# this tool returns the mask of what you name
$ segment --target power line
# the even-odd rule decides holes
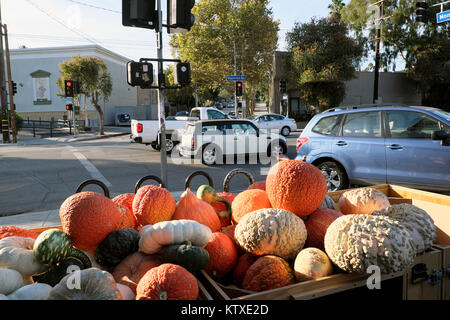
[[[89,7],[106,11],[120,14],[123,12],[115,10],[114,10],[102,7],[97,6],[82,2],[73,0],[67,0],[67,1],[78,4],[84,6]]]

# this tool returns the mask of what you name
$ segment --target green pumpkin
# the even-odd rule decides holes
[[[95,258],[98,263],[104,266],[109,267],[113,267],[120,263],[122,260],[132,253],[136,252],[139,248],[139,232],[134,229],[130,228],[125,228],[123,229],[116,230],[108,234],[108,235],[98,246],[95,253]]]
[[[70,253],[70,257],[75,258],[82,262],[83,264],[83,269],[91,268],[92,266],[91,260],[89,258],[84,252],[78,249],[74,248],[72,248],[72,250]]]
[[[72,257],[68,257],[54,265],[46,272],[32,277],[34,282],[43,283],[47,284],[53,287],[61,281],[61,279],[65,277],[68,273],[72,272],[71,267],[75,269],[76,267],[80,270],[85,269],[83,262],[76,258]]]
[[[42,232],[36,239],[33,246],[33,251],[36,259],[40,262],[47,265],[53,265],[58,262],[68,257],[73,247],[69,236],[65,233],[55,228],[56,229],[48,229]]]
[[[188,241],[181,244],[170,245],[163,248],[160,253],[163,262],[167,263],[171,263],[179,265],[185,268],[191,272],[195,272],[204,269],[208,265],[210,258],[209,254],[207,250],[201,247],[192,245],[191,242]]]

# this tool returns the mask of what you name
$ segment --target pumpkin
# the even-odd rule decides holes
[[[119,283],[116,283],[116,285],[120,292],[122,296],[122,300],[135,300],[136,297],[132,290],[127,286]]]
[[[119,205],[117,205],[117,207],[122,216],[122,221],[119,226],[119,229],[126,228],[133,228],[137,227],[137,221],[132,213],[129,208]]]
[[[0,240],[6,237],[13,236],[20,236],[25,237],[32,238],[36,239],[37,238],[39,234],[31,230],[25,229],[12,225],[2,225],[4,226],[0,226]]]
[[[266,191],[273,208],[282,209],[291,212],[300,217],[304,217],[309,215],[317,209],[322,203],[327,192],[327,183],[321,171],[316,167],[306,162],[295,160],[283,160],[271,167],[266,178]]]
[[[163,248],[160,252],[161,258],[164,263],[171,263],[179,265],[187,269],[188,271],[193,273],[203,269],[209,264],[210,258],[208,251],[204,248],[197,246],[192,245],[192,243],[188,241],[181,244],[170,245]]]
[[[122,221],[122,215],[117,206],[112,200],[101,194],[87,191],[74,194],[68,197],[62,204],[59,211],[60,218],[62,227],[62,231],[68,234],[71,240],[73,246],[79,249],[94,252],[100,242],[111,232],[120,228]]]
[[[321,250],[317,248],[309,247],[311,248],[306,248],[300,251],[295,259],[294,264],[294,268],[295,276],[297,281],[304,281],[316,279],[330,275],[333,273],[333,267],[331,262],[326,253]]]
[[[17,236],[10,236],[0,240],[0,268],[4,268],[13,269],[21,273],[23,277],[27,277],[44,272],[49,268],[37,260],[33,252],[33,246],[36,239]]]
[[[212,234],[211,239],[205,247],[210,257],[208,265],[204,268],[205,272],[215,279],[219,279],[222,278],[231,272],[236,264],[238,259],[238,252],[236,247],[234,243],[230,237],[221,232],[216,232]]]
[[[34,242],[33,249],[34,254],[37,260],[44,264],[51,265],[66,258],[70,253],[73,247],[70,239],[68,235],[60,230],[55,228],[51,228],[41,232]]]
[[[416,254],[420,254],[429,249],[433,244],[436,238],[436,227],[432,218],[426,211],[412,204],[403,203],[393,205],[381,210],[374,211],[371,215],[384,215],[399,221],[403,225],[407,227],[413,239],[416,251]]]
[[[261,291],[269,290],[293,284],[295,283],[295,278],[293,270],[285,260],[277,256],[267,255],[257,259],[248,269],[242,282],[242,289],[260,292]]]
[[[217,195],[227,200],[230,204],[231,205],[234,199],[237,195],[233,193],[227,192],[218,192]],[[216,203],[212,204],[213,207],[216,211],[218,213],[222,212],[227,210],[227,209],[226,205],[222,202],[214,202]],[[228,224],[232,223],[231,222],[231,217],[230,215],[230,220]],[[222,227],[224,226],[222,222]]]
[[[122,208],[125,208],[125,215],[123,223],[124,227],[125,228],[129,227],[131,228],[135,228],[135,230],[138,226],[138,223],[136,218],[133,212],[133,208],[132,206],[135,194],[133,193],[123,193],[125,194],[120,194],[113,198],[112,201]],[[124,225],[129,225],[127,226]]]
[[[343,214],[335,210],[326,208],[319,208],[312,213],[305,222],[305,226],[307,231],[307,238],[305,243],[305,247],[315,247],[324,250],[324,238],[328,227],[334,220],[343,215]]]
[[[290,212],[284,210],[270,208],[272,209],[262,209],[249,213],[242,218],[237,225],[235,231],[235,237],[240,246],[246,251],[255,255],[276,255],[286,259],[291,259],[295,258],[298,252],[303,248],[307,235],[306,227],[302,219]]]
[[[254,189],[258,189],[266,191],[266,182],[265,180],[263,181],[259,181],[255,182],[248,187],[248,190]]]
[[[332,198],[327,194],[326,194],[324,199],[322,203],[319,207],[318,209],[326,208],[331,209],[336,209],[336,204]]]
[[[233,283],[239,287],[243,286],[242,285],[242,282],[248,269],[259,257],[260,256],[256,256],[249,253],[244,253],[244,254],[240,256],[236,265],[232,273],[232,275]]]
[[[9,300],[8,297],[0,293],[0,301],[5,300]]]
[[[13,269],[1,269],[0,267],[0,294],[7,295],[18,289],[24,285],[24,283],[22,275],[17,271]]]
[[[192,220],[196,221],[208,227],[213,232],[219,231],[221,227],[221,223],[219,218],[216,212],[212,206],[208,203],[200,199],[187,188],[185,192],[181,195],[180,199],[176,205],[175,213],[173,215],[172,220],[178,220],[183,219]]]
[[[132,210],[137,220],[138,224],[145,225],[158,223],[158,222],[171,220],[175,210],[176,202],[170,192],[165,188],[153,185],[145,185],[138,189],[133,199]]]
[[[139,232],[132,228],[126,228],[124,229],[116,230],[110,233],[98,246],[95,253],[95,258],[98,263],[104,266],[108,267],[112,267],[118,264],[125,258],[130,254],[138,250],[139,248]]]
[[[51,290],[48,299],[51,300],[122,300],[122,296],[113,277],[109,272],[94,268],[90,268],[71,273],[67,275],[55,286]]]
[[[255,211],[259,209],[270,208],[272,207],[266,192],[262,190],[258,189],[252,189],[241,192],[237,195],[232,204],[232,219],[233,223],[237,224],[247,213]]]
[[[197,280],[191,273],[181,266],[169,263],[165,263],[157,267],[150,269],[142,278],[139,282],[137,288],[136,300],[197,300],[199,291]]]
[[[52,289],[51,285],[40,283],[35,283],[27,285],[20,288],[7,296],[9,300],[48,300],[49,294]]]
[[[92,268],[90,267],[94,266],[93,259],[95,263],[95,259],[92,254],[88,251],[84,251],[74,248],[73,247],[69,255],[69,256],[78,259],[83,265],[83,269]]]
[[[136,294],[137,285],[142,277],[144,276],[147,271],[162,264],[160,258],[154,255],[150,255],[144,254],[140,252],[134,252],[128,256],[117,265],[114,268],[112,274],[116,282],[127,286],[131,289],[134,294]]]
[[[225,234],[231,238],[236,247],[238,251],[238,254],[239,256],[245,253],[245,251],[241,248],[234,235],[235,229],[237,225],[235,224],[231,225],[229,225],[225,227],[222,227],[220,232],[224,233]]]
[[[219,196],[211,186],[207,185],[201,185],[197,190],[196,194],[198,198],[212,205],[219,202],[225,204],[225,210],[218,212],[216,211],[219,217],[222,226],[226,226],[230,224],[231,220],[231,206],[230,202],[226,199]]]
[[[32,277],[35,283],[44,283],[49,285],[53,287],[59,283],[67,274],[76,270],[80,270],[84,269],[84,264],[78,259],[71,257],[67,257],[67,258],[50,267],[50,269],[44,273],[36,275]]]
[[[186,241],[190,241],[194,245],[204,247],[210,240],[212,233],[208,227],[193,220],[186,220],[175,220],[159,222],[153,225],[145,225],[139,232],[140,237],[139,244],[139,251],[149,254],[157,253],[161,250],[163,246],[174,244],[180,244]]]
[[[377,210],[381,210],[387,208],[390,204],[387,196],[381,192],[375,189],[369,187],[353,189],[346,191],[341,195],[338,201],[338,205],[339,211],[343,213],[344,215],[349,214],[370,214]]]
[[[333,263],[343,270],[350,273],[366,273],[369,266],[376,265],[380,268],[381,273],[391,273],[403,271],[412,264],[416,253],[413,240],[407,228],[398,221],[389,217],[381,215],[377,216],[362,214],[352,214],[341,216],[331,223],[328,228],[324,240],[325,252]]]

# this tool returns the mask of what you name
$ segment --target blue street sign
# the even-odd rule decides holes
[[[450,10],[448,10],[436,14],[437,22],[438,23],[447,22],[445,21],[450,21]]]
[[[229,75],[231,76],[226,76],[226,80],[229,81],[246,81],[246,76],[244,75]]]

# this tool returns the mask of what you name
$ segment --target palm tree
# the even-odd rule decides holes
[[[330,9],[330,16],[332,16],[340,20],[341,16],[341,11],[345,6],[344,2],[341,0],[332,0],[331,4],[328,5],[328,9]]]

